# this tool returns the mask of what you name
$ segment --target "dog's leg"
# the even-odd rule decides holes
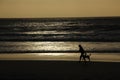
[[[84,62],[86,62],[86,58],[84,56],[83,58]]]

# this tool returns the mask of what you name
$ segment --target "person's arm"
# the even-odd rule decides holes
[[[81,51],[79,47],[79,53]]]

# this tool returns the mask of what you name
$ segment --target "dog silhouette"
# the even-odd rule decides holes
[[[89,54],[80,56],[80,62],[82,60],[86,61],[90,61],[90,58],[91,54],[87,55]]]

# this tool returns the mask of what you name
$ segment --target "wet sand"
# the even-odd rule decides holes
[[[120,74],[120,63],[118,62],[87,62],[87,63],[75,61],[50,61],[34,60],[25,60],[21,61],[9,60],[0,60],[0,80],[113,80],[120,79],[119,72]]]
[[[5,54],[0,54],[0,60],[52,60],[59,61],[57,60],[62,61],[79,61],[79,59],[80,53],[23,53],[25,54],[21,53],[17,53],[11,54],[5,53],[7,54],[3,53]],[[90,55],[91,61],[108,62],[120,62],[120,54],[118,53],[91,53],[91,57]],[[90,54],[89,52],[88,54]]]

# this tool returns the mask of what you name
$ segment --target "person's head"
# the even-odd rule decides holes
[[[78,46],[81,47],[81,45]]]

